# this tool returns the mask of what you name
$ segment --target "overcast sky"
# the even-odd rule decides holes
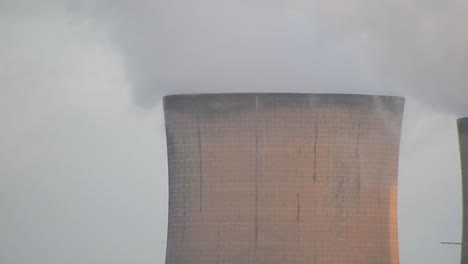
[[[456,118],[468,114],[468,34],[466,30],[468,6],[467,1],[348,0],[344,1],[262,0],[130,1],[0,0],[0,263],[12,264],[113,263],[164,263],[167,220],[167,161],[161,96],[170,93],[226,92],[260,92],[359,93],[399,95],[407,97],[400,158],[398,200],[400,263],[451,264],[459,263],[460,247],[440,245],[440,241],[461,241],[461,185]]]

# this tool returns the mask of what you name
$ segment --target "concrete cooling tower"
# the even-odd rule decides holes
[[[399,262],[397,234],[397,177],[400,136],[404,99],[390,96],[303,94],[209,94],[205,95],[174,95],[164,97],[169,170],[169,214],[166,264],[300,264],[304,263],[337,264],[394,264]]]
[[[462,252],[461,261],[462,264],[468,264],[468,246],[466,246],[468,243],[468,180],[468,118],[460,118],[457,123],[458,123],[459,142],[460,148],[461,159],[462,175],[462,195],[463,199],[462,203],[463,207],[462,247],[461,254]]]

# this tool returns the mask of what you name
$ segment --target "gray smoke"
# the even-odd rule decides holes
[[[463,1],[372,1],[368,0],[326,1],[279,0],[273,1],[227,1],[221,0],[175,1],[111,1],[103,0],[81,5],[73,5],[70,9],[77,13],[91,15],[109,27],[112,37],[125,55],[128,77],[134,89],[134,99],[140,106],[151,106],[164,94],[172,93],[231,92],[265,92],[369,93],[412,96],[445,111],[458,114],[468,114],[468,90],[465,86],[468,80],[468,34],[464,27],[467,23],[464,11],[468,10],[468,4]]]

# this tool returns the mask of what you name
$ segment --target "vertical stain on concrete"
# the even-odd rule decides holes
[[[314,125],[315,130],[314,135],[314,145],[313,149],[314,153],[313,168],[313,181],[316,182],[316,178],[317,174],[316,172],[317,168],[317,150],[318,132],[318,126],[316,122]]]
[[[300,235],[301,229],[300,231],[301,217],[301,201],[300,194],[301,193],[297,192],[297,213],[296,217],[297,227],[297,245],[299,248],[300,242]]]
[[[255,248],[257,247],[258,235],[258,183],[259,185],[258,180],[259,168],[258,164],[259,160],[258,149],[258,129],[257,118],[258,100],[258,96],[256,96],[255,99],[255,151],[255,231],[254,229],[255,237]]]
[[[220,228],[219,223],[218,221],[217,232],[217,248],[216,263],[219,264],[220,262]]]
[[[359,122],[357,129],[357,141],[356,146],[355,153],[357,160],[357,167],[358,173],[357,178],[357,185],[358,195],[360,194],[361,176],[361,171],[360,148],[360,139],[361,129],[361,125]]]
[[[199,162],[199,199],[200,203],[199,206],[199,210],[201,213],[203,206],[203,167],[202,160],[203,162],[202,155],[202,146],[201,141],[200,122],[198,115],[197,117],[197,132],[198,142]]]
[[[182,147],[183,159],[184,181],[183,184],[184,199],[183,212],[183,222],[182,239],[182,243],[186,242],[185,241],[186,229],[187,219],[186,215],[187,211],[187,166],[186,161],[187,157],[186,156],[186,152],[185,148],[186,148],[185,136],[182,137],[182,141],[183,149]]]
[[[340,175],[338,182],[338,184],[335,195],[336,224],[335,233],[336,237],[340,237],[343,235],[344,231],[344,227],[345,215],[346,209],[344,205],[345,199],[345,175]]]

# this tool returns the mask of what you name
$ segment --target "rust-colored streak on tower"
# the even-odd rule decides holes
[[[461,158],[462,176],[462,190],[463,202],[462,200],[463,208],[462,247],[461,254],[462,252],[461,261],[462,264],[468,264],[468,247],[466,246],[468,243],[468,180],[468,118],[460,118],[457,123],[458,123],[459,142]]]
[[[335,263],[358,264],[398,264],[396,198],[399,142],[404,100],[398,97],[354,95],[260,94],[221,94],[217,95],[177,95],[164,97],[169,167],[169,221],[166,264],[199,264],[230,263],[234,264]]]

